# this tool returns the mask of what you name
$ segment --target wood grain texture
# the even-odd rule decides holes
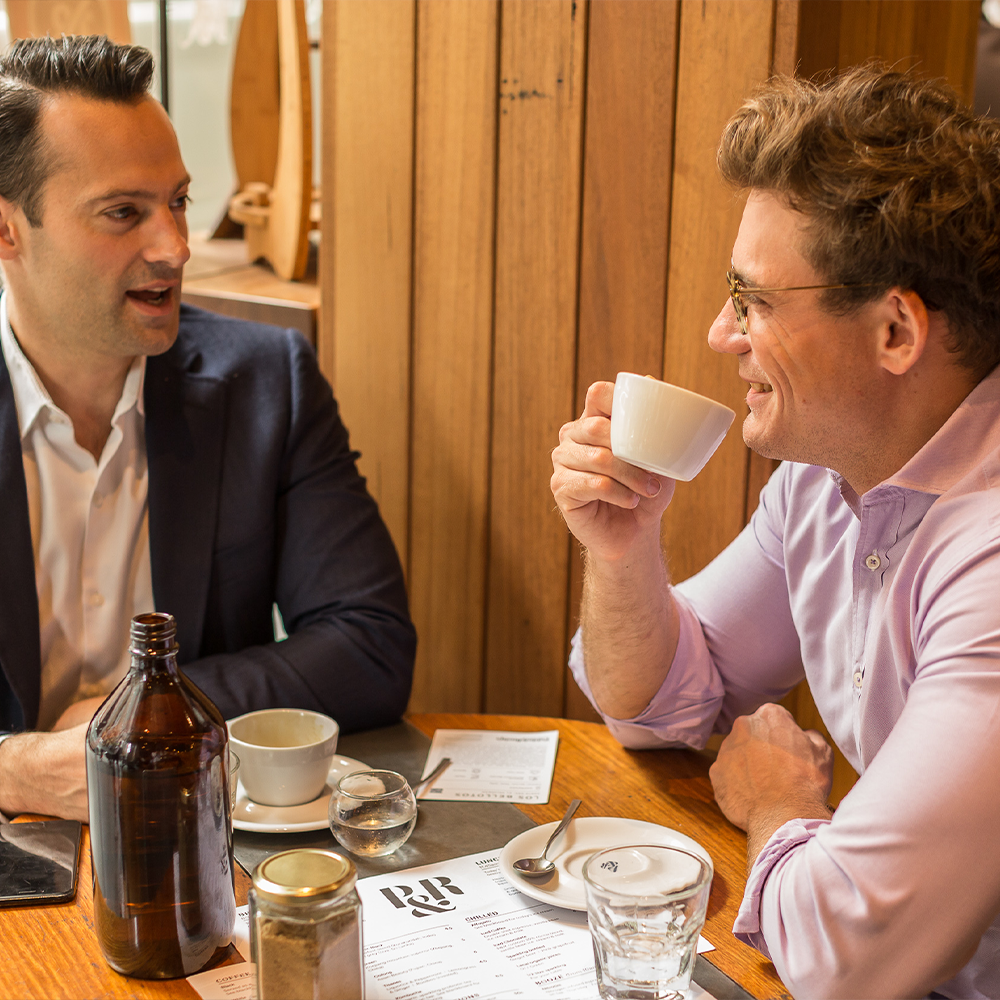
[[[974,91],[976,36],[980,14],[980,3],[974,0],[840,0],[839,69],[876,57],[899,69],[912,68],[921,75],[946,79],[971,105]]]
[[[245,5],[233,59],[230,105],[230,131],[233,156],[239,187],[257,181],[273,185],[278,153],[279,116],[279,68],[277,0],[255,0]]]
[[[57,38],[62,34],[106,34],[113,41],[120,44],[132,44],[127,0],[6,0],[5,4],[9,21],[11,39],[50,36]]]
[[[679,3],[674,0],[640,4],[627,0],[607,0],[591,5],[588,30],[587,85],[581,236],[577,370],[574,415],[582,413],[589,384],[599,380],[614,381],[619,370],[658,375],[662,370],[673,137]],[[564,713],[568,717],[594,720],[598,717],[567,671]],[[582,585],[582,561],[579,546],[571,546],[570,635],[576,630]]]
[[[838,69],[843,69],[877,55],[883,55],[879,50],[879,15],[883,0],[853,0],[849,4],[840,3],[840,30],[838,64]],[[905,3],[910,0],[896,0]]]
[[[732,928],[745,887],[746,836],[726,820],[716,805],[707,775],[711,757],[691,751],[671,750],[629,751],[620,746],[602,725],[574,720],[504,716],[434,714],[409,716],[409,721],[430,737],[437,728],[483,729],[531,732],[558,729],[560,741],[549,802],[543,805],[522,805],[518,807],[538,824],[559,820],[572,797],[584,799],[577,816],[621,816],[665,825],[692,837],[709,851],[715,870],[704,934],[717,949],[705,957],[759,999],[789,997],[768,960],[733,937]]]
[[[926,53],[928,71],[933,75],[942,76],[959,92],[970,107],[974,104],[977,41],[981,9],[980,0],[934,0],[933,8],[926,20],[918,23],[915,43],[919,51]]]
[[[319,271],[323,303],[319,341],[320,366],[332,381],[353,446],[362,452],[359,464],[406,567],[408,559],[411,339],[412,198],[415,6],[413,0],[331,0],[323,5],[323,252]]]
[[[95,934],[89,827],[84,825],[76,899],[69,903],[48,906],[0,909],[0,996],[30,1000],[89,1000],[94,997],[115,998],[194,998],[199,996],[185,980],[144,980],[123,976],[106,964]],[[236,902],[239,907],[246,903],[251,878],[237,863],[235,867]],[[243,959],[231,945],[211,967],[242,963]]]
[[[790,75],[795,75],[800,60],[799,45],[799,31],[803,13],[799,0],[775,0],[773,37],[771,57],[772,72]],[[825,0],[816,0],[821,3]]]
[[[573,416],[586,7],[571,0],[539,0],[530,4],[506,0],[501,7],[501,30],[497,189],[494,379],[492,415],[490,560],[488,573],[486,709],[493,711],[533,711],[557,714],[563,709],[569,539],[549,493],[550,455],[561,425]]]
[[[766,0],[681,5],[681,17],[669,268],[663,378],[727,404],[737,412],[737,420],[717,452],[694,482],[679,485],[664,521],[664,534],[672,577],[679,582],[708,563],[743,527],[746,506],[747,458],[739,427],[745,413],[745,384],[738,379],[736,358],[717,355],[707,344],[707,330],[726,301],[725,272],[728,268],[744,200],[724,187],[715,168],[715,150],[723,127],[745,96],[770,73],[774,7]]]
[[[841,0],[777,0],[776,21],[776,39],[773,60],[774,71],[780,73],[795,74],[808,79],[822,73],[836,71],[838,65],[841,24]],[[795,19],[795,47],[793,52],[789,53],[786,46],[777,44],[783,23]]]
[[[452,711],[477,711],[482,707],[483,685],[492,352],[498,3],[486,0],[437,0],[418,4],[414,268],[412,488],[410,571],[411,610],[420,640],[410,709],[434,708]]]

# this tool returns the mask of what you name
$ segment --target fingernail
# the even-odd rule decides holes
[[[647,488],[648,494],[651,497],[655,497],[659,492],[661,488],[660,480],[650,477]]]
[[[637,494],[633,494],[631,506],[634,507],[638,506],[642,498]]]

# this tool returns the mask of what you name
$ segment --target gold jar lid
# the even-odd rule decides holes
[[[352,861],[333,851],[303,848],[287,850],[268,857],[257,865],[252,876],[252,883],[258,893],[274,901],[288,904],[318,902],[335,898],[350,891],[356,882],[357,873]]]

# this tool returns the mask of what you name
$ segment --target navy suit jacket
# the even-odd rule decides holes
[[[179,336],[170,351],[147,360],[144,395],[148,477],[149,538],[155,607],[176,617],[181,663],[186,674],[213,699],[226,718],[261,707],[292,706],[327,712],[347,731],[387,724],[401,716],[409,695],[416,641],[399,561],[389,534],[357,468],[336,404],[308,343],[295,331],[230,319],[182,305]],[[0,731],[32,729],[38,716],[40,685],[39,619],[20,435],[10,379],[0,353]],[[289,639],[273,641],[272,603],[280,608]]]

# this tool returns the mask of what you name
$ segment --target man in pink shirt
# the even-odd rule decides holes
[[[739,377],[749,384],[743,439],[760,454],[782,460],[747,528],[708,568],[674,588],[660,548],[660,520],[675,486],[612,457],[609,431],[612,385],[592,385],[582,417],[563,428],[553,458],[552,490],[570,529],[586,548],[586,584],[570,666],[616,736],[629,746],[702,745],[713,731],[728,733],[711,773],[717,800],[728,819],[748,832],[749,883],[734,931],[771,957],[785,984],[798,997],[1000,997],[1000,531],[1000,221],[1000,123],[975,118],[949,91],[906,75],[864,66],[820,86],[795,80],[774,80],[740,109],[723,134],[718,165],[730,185],[749,192],[728,278],[730,296],[708,334],[714,349],[737,356]],[[827,805],[832,763],[828,745],[773,703],[805,676],[831,735],[862,777],[833,815]]]

